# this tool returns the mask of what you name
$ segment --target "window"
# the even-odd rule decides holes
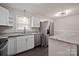
[[[29,27],[30,23],[30,19],[26,17],[17,17],[16,19],[16,23],[17,25],[16,26],[17,30],[24,30],[25,27],[26,30],[30,29],[30,25]]]

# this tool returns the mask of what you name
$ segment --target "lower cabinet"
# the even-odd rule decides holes
[[[50,38],[48,42],[49,42],[48,46],[49,44],[48,49],[48,53],[49,51],[48,55],[51,56],[77,56],[77,45],[72,44],[60,41],[51,39]]]
[[[17,37],[17,53],[19,53],[30,49],[34,48],[34,35],[30,35],[26,36],[23,36]]]
[[[16,37],[17,41],[17,53],[19,53],[26,50],[26,41],[24,37],[25,36],[19,36],[21,37]]]
[[[8,55],[12,55],[16,54],[17,48],[16,44],[17,46],[16,41],[16,37],[10,37],[12,38],[8,38]]]
[[[30,36],[25,36],[26,44],[26,50],[28,50],[34,48],[34,35],[28,35]]]
[[[34,35],[29,35],[25,36],[21,36],[8,38],[8,55],[14,55],[24,51],[26,51],[30,49],[34,48]]]

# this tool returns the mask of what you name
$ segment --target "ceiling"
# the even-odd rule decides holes
[[[70,15],[77,14],[79,13],[79,3],[1,3],[0,5],[4,6],[8,8],[16,9],[22,11],[23,11],[25,8],[27,12],[33,15],[42,16],[52,18],[57,18],[57,17],[53,15],[56,14],[56,13],[64,10],[69,9],[73,12],[70,13]]]

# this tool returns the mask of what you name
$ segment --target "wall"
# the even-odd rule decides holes
[[[65,33],[70,32],[74,32],[78,33],[79,31],[79,15],[74,15],[70,16],[64,17],[60,19],[55,19],[54,22],[54,30],[55,34],[62,32],[64,33],[65,31]]]

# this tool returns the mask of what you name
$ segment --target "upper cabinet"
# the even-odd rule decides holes
[[[40,19],[37,17],[32,17],[31,20],[31,27],[40,27]]]
[[[9,16],[9,11],[6,9],[0,6],[0,25],[4,26],[8,26]]]
[[[8,26],[14,26],[16,22],[16,16],[13,11],[12,12],[10,9],[9,14]]]
[[[11,12],[7,9],[3,7],[0,6],[0,25],[3,26],[14,26],[14,15],[12,15],[12,12]]]

